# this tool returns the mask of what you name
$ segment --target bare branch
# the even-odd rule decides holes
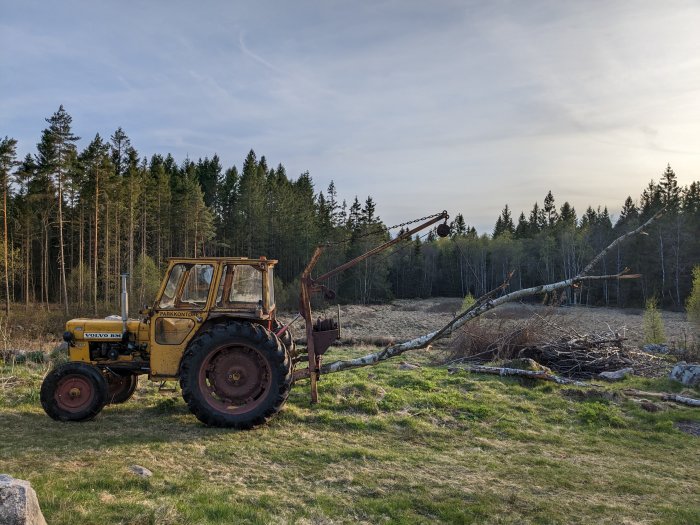
[[[644,223],[634,230],[622,235],[616,239],[604,249],[593,259],[589,263],[579,275],[582,276],[587,275],[604,256],[620,243],[630,237],[640,233],[645,229],[653,222],[664,214],[665,208],[659,211]]]

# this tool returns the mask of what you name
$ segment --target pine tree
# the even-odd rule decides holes
[[[669,163],[666,169],[662,175],[659,184],[660,188],[661,200],[662,205],[667,208],[668,211],[677,211],[680,203],[681,192],[677,182],[677,178],[675,173]]]
[[[660,344],[665,342],[666,338],[663,321],[660,313],[658,309],[658,300],[654,297],[648,300],[647,299],[643,320],[644,342],[650,344]]]
[[[3,187],[3,248],[5,284],[5,312],[8,316],[10,312],[10,294],[9,279],[10,269],[8,263],[9,238],[8,233],[8,223],[7,219],[8,213],[7,205],[10,179],[10,172],[18,163],[16,159],[16,149],[17,141],[6,136],[0,142],[0,177]]]
[[[63,218],[65,176],[76,153],[75,142],[80,139],[72,133],[71,128],[72,118],[61,105],[56,113],[46,120],[50,127],[43,130],[41,140],[37,147],[39,153],[38,162],[40,170],[53,177],[56,187],[58,207],[59,257],[61,284],[65,312],[67,316],[69,307],[66,277],[66,264],[64,234],[64,216]]]
[[[341,221],[340,213],[340,205],[338,202],[338,197],[337,190],[335,184],[332,179],[327,189],[327,195],[328,207],[330,215],[331,223],[333,227],[337,227],[343,224]]]
[[[634,202],[630,196],[628,196],[625,201],[622,208],[620,215],[615,225],[615,228],[618,228],[626,224],[636,224],[639,214],[639,212]]]
[[[88,199],[92,201],[91,226],[92,231],[90,236],[92,265],[92,298],[94,315],[97,315],[98,305],[99,247],[99,233],[101,225],[100,218],[101,202],[100,197],[104,192],[104,181],[108,173],[113,169],[109,155],[109,145],[104,142],[98,133],[79,157],[79,161],[86,176],[84,185],[81,191],[81,205],[88,206]]]
[[[686,302],[686,308],[688,319],[692,321],[700,327],[700,265],[695,265],[692,271],[692,287],[691,292]]]
[[[366,224],[374,224],[375,222],[379,222],[379,218],[375,216],[376,210],[376,206],[371,196],[368,196],[363,207],[361,212],[360,221]]]
[[[348,229],[353,231],[357,229],[359,226],[361,218],[361,205],[356,195],[352,204],[349,209],[348,218],[346,223]]]
[[[529,237],[530,229],[529,224],[525,216],[524,212],[521,212],[520,217],[519,215],[518,223],[515,230],[515,237],[518,239],[523,239]]]
[[[515,231],[515,227],[512,218],[510,210],[508,205],[506,204],[500,215],[497,220],[493,233],[493,237],[494,239],[504,234],[514,235]]]
[[[545,215],[544,210],[540,209],[538,204],[539,203],[535,202],[531,211],[529,215],[528,223],[529,225],[530,235],[534,235],[539,232],[543,230],[547,224]]]
[[[556,210],[554,198],[551,189],[547,194],[544,200],[543,209],[547,225],[551,227],[557,222],[558,218],[558,214]]]
[[[573,208],[566,200],[560,209],[560,213],[558,219],[559,223],[569,227],[573,227],[577,225],[577,220],[575,208]]]
[[[462,214],[458,213],[455,218],[450,224],[450,229],[452,238],[461,237],[466,235],[467,230],[464,218]]]

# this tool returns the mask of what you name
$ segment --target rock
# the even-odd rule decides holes
[[[640,403],[641,408],[649,412],[657,412],[662,410],[662,407],[652,402],[646,400],[642,400]]]
[[[616,381],[620,380],[625,379],[627,375],[632,374],[635,371],[631,368],[625,368],[615,371],[609,371],[601,372],[599,375],[600,378],[610,381]]]
[[[515,369],[539,372],[544,372],[548,374],[552,373],[551,369],[539,363],[533,359],[529,358],[518,358],[508,361],[506,361],[499,365],[498,366],[505,368],[511,368]]]
[[[667,345],[663,344],[647,344],[643,346],[643,351],[650,353],[655,353],[668,354],[669,352]]]
[[[687,363],[684,361],[680,361],[675,365],[670,374],[670,378],[680,382],[686,386],[693,387],[700,384],[700,364],[694,363]]]
[[[51,354],[65,353],[69,352],[69,344],[65,341],[63,341],[55,347],[52,351]]]
[[[582,390],[578,389],[567,389],[562,391],[562,395],[576,401],[582,402],[587,401],[619,401],[620,395],[616,392],[597,389]]]
[[[138,465],[133,465],[129,467],[129,469],[134,474],[143,478],[148,478],[152,476],[153,474],[150,470],[142,466]]]
[[[36,494],[29,482],[22,480],[15,479],[8,475],[0,474],[0,523],[4,525],[47,525],[40,508]]]
[[[401,362],[399,366],[400,371],[401,370],[415,370],[421,368],[420,365],[413,364],[405,362]]]

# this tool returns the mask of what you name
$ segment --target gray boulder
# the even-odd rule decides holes
[[[599,375],[600,378],[610,381],[616,381],[624,379],[628,375],[634,372],[632,368],[624,368],[619,370],[613,371],[609,371],[601,372]]]
[[[46,522],[41,511],[35,491],[27,481],[15,479],[8,475],[0,474],[0,523],[4,525],[46,525]]]
[[[684,361],[680,361],[675,365],[670,374],[670,378],[680,382],[686,386],[693,387],[700,384],[700,364],[694,363],[687,363]]]

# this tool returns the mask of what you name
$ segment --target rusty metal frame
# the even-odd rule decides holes
[[[307,373],[311,384],[311,403],[318,403],[318,392],[317,385],[320,375],[322,355],[330,345],[331,334],[319,334],[315,338],[311,306],[311,294],[321,292],[324,288],[320,283],[346,270],[404,240],[410,238],[416,233],[441,221],[449,218],[448,212],[444,211],[438,215],[384,243],[327,272],[316,278],[312,278],[311,273],[321,257],[324,245],[316,247],[312,256],[301,276],[300,315],[305,319],[308,357],[308,372],[304,370],[294,374],[294,380],[299,379]],[[339,329],[328,332],[336,332],[334,340],[339,336]]]

